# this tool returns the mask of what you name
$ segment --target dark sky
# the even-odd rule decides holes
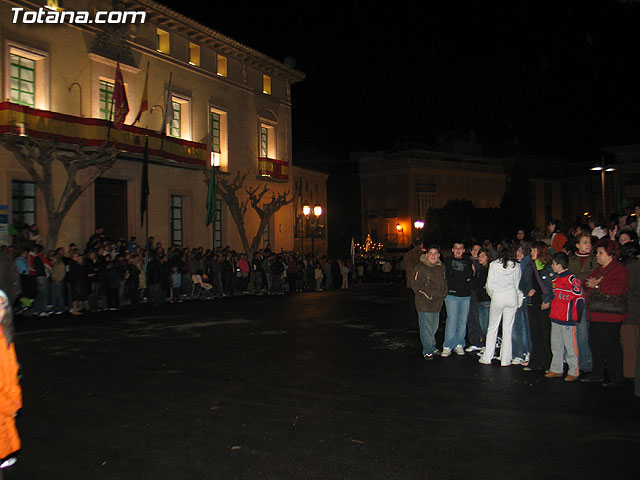
[[[345,158],[350,151],[391,148],[398,142],[418,142],[435,146],[438,133],[455,132],[465,136],[473,128],[488,153],[500,153],[518,138],[520,144],[543,152],[564,154],[571,158],[594,160],[603,145],[621,142],[640,133],[640,3],[635,1],[533,1],[523,0],[504,2],[457,0],[426,2],[385,2],[385,6],[373,6],[372,2],[350,1],[281,7],[275,2],[249,8],[242,2],[219,2],[208,16],[198,4],[181,4],[160,0],[206,25],[280,61],[293,58],[295,67],[306,73],[307,79],[293,87],[294,153],[312,145]]]

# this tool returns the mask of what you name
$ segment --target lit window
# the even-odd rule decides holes
[[[221,152],[221,145],[220,147],[221,137],[220,114],[212,110],[210,113],[211,137],[211,146],[212,152],[219,153]]]
[[[99,118],[107,120],[111,120],[112,115],[113,111],[112,107],[113,103],[113,97],[114,83],[106,80],[100,79],[99,84]]]
[[[217,57],[217,75],[224,77],[227,77],[227,58],[224,56],[218,54]]]
[[[31,59],[12,53],[10,56],[11,64],[11,101],[25,106],[35,107],[35,61]]]
[[[271,241],[270,226],[269,222],[267,222],[264,229],[263,234],[263,248],[267,248],[270,244]]]
[[[189,63],[192,65],[196,66],[200,66],[200,47],[197,45],[190,42],[189,45]]]
[[[271,77],[263,74],[263,93],[270,95],[271,95]]]
[[[167,32],[157,27],[156,32],[156,47],[157,51],[162,53],[169,54],[170,52],[170,36],[169,32]]]
[[[9,67],[7,76],[6,97],[12,102],[39,109],[49,109],[48,54],[9,44],[7,50],[7,63]]]
[[[219,166],[222,171],[228,171],[228,129],[227,112],[218,109],[210,108],[210,118],[209,118],[211,150],[216,157],[217,162],[216,165]]]
[[[173,118],[167,126],[167,135],[172,137],[179,138],[186,140],[191,140],[190,109],[190,100],[182,97],[172,96],[173,114]]]
[[[260,157],[267,158],[276,158],[275,151],[275,130],[273,126],[263,123],[260,126]]]
[[[173,101],[173,118],[169,126],[169,135],[173,137],[180,138],[181,136],[181,119],[182,115],[181,108],[181,103]]]
[[[12,181],[12,223],[17,226],[36,224],[36,186],[34,182],[18,181]]]

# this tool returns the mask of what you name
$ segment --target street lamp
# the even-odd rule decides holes
[[[609,165],[605,166],[604,162],[604,158],[602,158],[600,164],[596,164],[589,169],[592,171],[599,171],[601,175],[602,204],[602,212],[604,217],[606,217],[606,204],[605,181],[605,173],[610,173],[616,171],[615,167]]]
[[[402,240],[401,245],[405,244],[404,243],[404,233],[402,225],[399,223],[397,223],[395,229],[396,227],[397,232],[402,234]]]
[[[306,221],[306,236],[309,236],[309,227],[311,222],[312,253],[315,257],[315,234],[317,226],[317,222],[319,218],[323,213],[323,209],[321,205],[317,204],[313,208],[309,205],[303,205],[302,211],[305,217]],[[313,213],[313,218],[311,217],[311,213]]]
[[[424,221],[422,220],[415,220],[414,223],[414,227],[417,231],[418,233],[418,237],[422,236],[421,235],[422,230],[424,227]]]

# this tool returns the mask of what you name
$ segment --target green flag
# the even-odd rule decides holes
[[[216,203],[216,196],[215,173],[215,167],[212,167],[210,176],[210,180],[208,189],[206,206],[207,208],[206,227],[215,221]]]

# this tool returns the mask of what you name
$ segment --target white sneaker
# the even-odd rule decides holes
[[[465,352],[472,353],[470,352],[480,351],[482,350],[481,347],[475,346],[476,345],[471,345],[465,349]]]
[[[444,347],[442,352],[440,356],[443,357],[447,357],[451,355],[452,351],[452,349],[447,347]]]
[[[477,353],[478,356],[482,356],[483,355],[485,351],[485,347],[483,346]]]
[[[523,363],[524,361],[525,360],[520,357],[516,357],[512,359],[511,364],[514,365],[519,365]]]
[[[461,356],[465,355],[464,347],[461,345],[457,345],[454,350],[455,354]]]

